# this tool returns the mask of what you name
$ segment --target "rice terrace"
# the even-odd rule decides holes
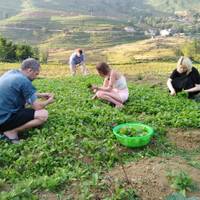
[[[3,1],[0,5],[0,29],[1,37],[0,46],[0,76],[12,69],[19,69],[23,59],[16,59],[23,53],[21,44],[29,45],[34,54],[41,64],[40,74],[33,84],[40,93],[51,92],[56,96],[54,102],[47,107],[49,115],[47,122],[41,126],[19,133],[20,143],[14,144],[5,140],[0,140],[0,200],[126,200],[200,200],[200,102],[187,98],[188,94],[183,91],[171,96],[167,87],[167,80],[172,72],[176,68],[178,59],[182,56],[190,57],[196,69],[200,72],[200,49],[199,30],[200,15],[198,9],[200,5],[198,1],[181,0],[181,2],[152,0],[117,0],[115,5],[112,1],[90,0],[78,2],[74,0],[64,1],[25,0]],[[104,100],[97,99],[93,100],[90,85],[102,85],[103,79],[99,76],[95,66],[100,62],[105,62],[125,76],[128,84],[129,96],[123,107],[117,108]],[[154,132],[149,143],[141,147],[131,148],[123,145],[117,140],[112,128],[125,123],[141,123],[153,128]],[[71,54],[77,48],[83,49],[86,56],[85,63],[89,71],[89,75],[83,76],[79,67],[75,76],[71,76],[68,61]],[[152,33],[145,35],[146,30],[160,30],[166,27],[177,31],[167,36]],[[13,60],[1,56],[6,55],[2,50],[5,43],[10,44],[10,51],[18,52]],[[122,30],[123,27],[132,27],[136,30],[132,33]],[[182,11],[182,15],[177,15],[176,11]],[[132,134],[131,129],[123,130]],[[138,137],[146,135],[140,132]],[[163,5],[166,10],[163,14]]]

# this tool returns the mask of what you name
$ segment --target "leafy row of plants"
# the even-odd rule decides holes
[[[91,199],[98,198],[117,199],[120,195],[125,196],[131,192],[122,187],[116,189],[114,193],[110,195],[108,187],[102,184],[103,175],[116,164],[140,159],[145,157],[149,157],[161,155],[172,155],[177,153],[176,149],[169,144],[164,136],[166,128],[171,127],[200,127],[200,113],[199,104],[188,99],[181,95],[177,97],[170,97],[166,91],[158,88],[151,88],[147,86],[141,86],[130,84],[130,97],[124,109],[120,110],[114,108],[104,102],[97,100],[93,101],[87,85],[91,83],[99,84],[102,81],[95,76],[88,77],[80,77],[64,79],[40,79],[36,81],[36,86],[41,92],[46,91],[54,92],[56,97],[56,102],[49,106],[49,121],[41,128],[32,130],[25,134],[24,137],[28,135],[27,139],[23,141],[18,145],[11,145],[4,142],[0,142],[0,195],[1,199],[37,199],[40,191],[52,191],[58,194],[61,190],[67,196],[72,199],[76,197],[80,199]],[[138,121],[145,123],[153,127],[156,131],[156,142],[139,150],[129,150],[121,151],[121,147],[117,142],[112,132],[112,127],[117,124]]]

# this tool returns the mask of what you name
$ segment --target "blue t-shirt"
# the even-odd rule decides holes
[[[4,123],[11,115],[24,107],[26,103],[31,104],[37,99],[36,92],[36,90],[32,84],[31,80],[29,80],[26,76],[22,74],[20,70],[10,70],[0,77],[0,124]]]
[[[76,65],[82,63],[80,62],[84,62],[84,58],[85,59],[83,54],[82,53],[79,57],[76,53],[75,51],[70,57],[69,62],[70,65]]]

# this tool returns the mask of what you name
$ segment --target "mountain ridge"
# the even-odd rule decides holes
[[[84,15],[105,16],[113,17],[131,17],[136,14],[149,14],[166,13],[171,14],[176,11],[191,10],[197,11],[200,7],[200,2],[197,0],[137,0],[114,0],[116,1],[108,0],[67,0],[69,1],[61,0],[56,1],[52,0],[13,0],[11,1],[1,0],[0,6],[0,10],[2,14],[0,15],[0,19],[7,18],[17,14],[27,9],[28,10],[33,8],[46,10],[61,11],[66,12],[70,15],[75,15],[79,14]]]
[[[55,1],[51,0],[1,0],[0,7],[0,34],[15,42],[20,42],[43,46],[58,47],[62,48],[65,43],[69,43],[65,48],[75,48],[76,45],[90,48],[91,46],[97,47],[100,43],[100,47],[105,46],[109,46],[122,43],[123,42],[131,42],[137,39],[144,39],[144,32],[152,27],[152,23],[156,26],[158,20],[161,24],[160,28],[165,26],[168,19],[163,18],[175,17],[175,11],[183,11],[194,12],[200,8],[200,2],[197,0],[128,0],[73,0],[59,0]],[[131,26],[134,27],[134,33],[127,33],[123,28],[127,26]],[[164,19],[156,19],[157,21],[152,21],[152,17],[158,18],[161,17]],[[172,21],[167,26],[172,28],[174,22]],[[102,30],[106,30],[108,33],[103,34]],[[178,28],[182,22],[177,25],[173,26]],[[140,25],[142,20],[145,25]],[[116,29],[120,34],[115,34]]]

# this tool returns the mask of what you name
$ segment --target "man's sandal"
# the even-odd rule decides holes
[[[17,144],[21,141],[17,138],[12,139],[3,134],[0,134],[0,140],[3,140],[9,142],[13,144]]]

